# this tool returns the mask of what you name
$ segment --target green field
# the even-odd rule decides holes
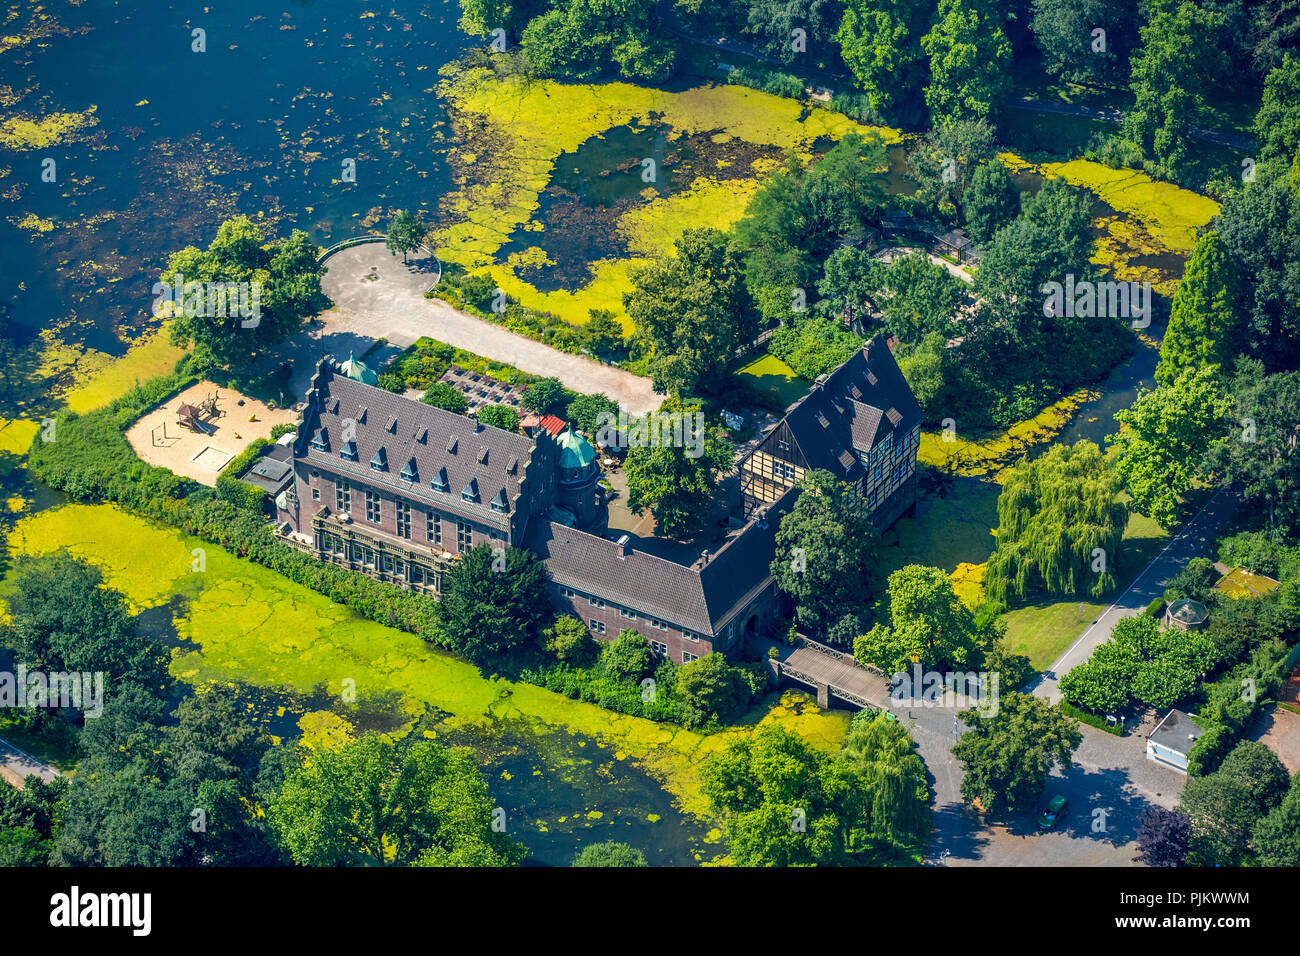
[[[765,354],[759,358],[739,369],[736,374],[745,377],[756,389],[774,394],[783,406],[787,406],[800,398],[807,393],[809,383],[795,374],[787,364],[778,358],[769,354]]]
[[[1035,669],[1042,670],[1054,662],[1113,599],[1111,594],[1098,603],[1089,599],[1047,600],[1008,611],[1001,619],[1007,628],[1008,643],[1015,652],[1027,655]],[[1152,520],[1136,513],[1130,515],[1124,536],[1124,547],[1115,575],[1122,589],[1143,569],[1169,540],[1169,533]]]

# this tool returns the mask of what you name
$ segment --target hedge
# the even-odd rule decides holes
[[[1111,724],[1103,717],[1090,713],[1071,704],[1063,699],[1059,705],[1063,712],[1081,722],[1116,736],[1123,736],[1122,724]]]
[[[266,496],[265,490],[244,481],[238,477],[268,448],[274,446],[271,441],[259,438],[250,444],[246,449],[223,468],[216,481],[216,494],[219,499],[230,502],[243,510],[261,512]]]

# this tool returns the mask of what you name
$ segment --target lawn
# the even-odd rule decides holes
[[[1042,670],[1054,662],[1110,603],[1116,595],[1107,595],[1099,602],[1089,599],[1046,600],[1008,611],[1001,619],[1007,628],[1007,638],[1013,652],[1027,655],[1035,669]],[[1122,589],[1150,562],[1169,539],[1169,534],[1151,519],[1132,513],[1124,533],[1124,547],[1115,572]]]
[[[796,401],[807,393],[810,383],[801,378],[782,360],[770,354],[765,354],[736,371],[736,374],[744,377],[757,389],[774,395],[784,408]]]

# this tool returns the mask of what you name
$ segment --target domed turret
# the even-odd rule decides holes
[[[359,360],[354,359],[354,354],[350,352],[348,360],[340,364],[339,369],[342,374],[351,379],[367,385],[378,386],[378,376],[369,367]]]
[[[566,508],[574,513],[580,526],[588,524],[597,517],[597,498],[595,487],[599,472],[596,462],[597,453],[594,447],[569,425],[556,438],[558,449],[557,467],[559,482],[559,501]]]

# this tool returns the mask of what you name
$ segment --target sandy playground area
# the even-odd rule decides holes
[[[126,432],[126,438],[141,460],[214,487],[220,470],[257,438],[269,438],[272,427],[283,423],[296,424],[297,414],[290,409],[272,409],[263,403],[208,381],[202,381],[185,390],[144,415]],[[181,406],[187,406],[193,413],[182,417]]]

